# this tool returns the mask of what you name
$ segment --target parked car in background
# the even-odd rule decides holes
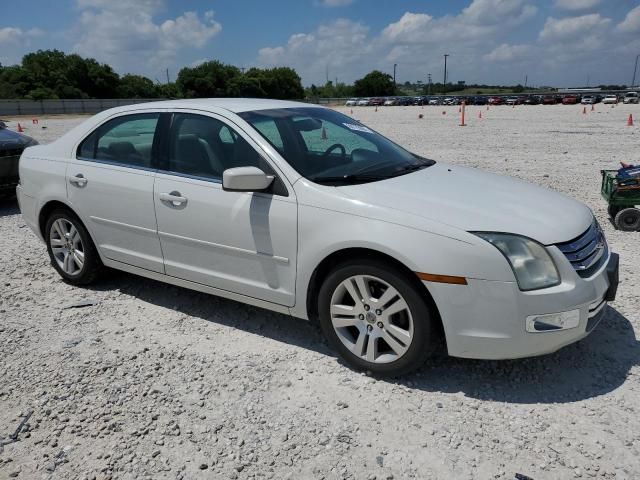
[[[440,99],[437,97],[430,97],[428,101],[428,105],[440,105]]]
[[[369,106],[370,104],[370,98],[362,98],[358,100],[357,105],[358,106]]]
[[[27,147],[20,160],[21,184],[16,188],[24,221],[45,244],[53,269],[71,285],[90,285],[105,266],[301,318],[318,321],[332,346],[352,367],[379,375],[400,375],[421,366],[443,338],[449,355],[471,358],[504,359],[548,354],[589,335],[605,314],[607,302],[614,300],[618,282],[618,256],[610,251],[601,228],[588,206],[556,192],[506,176],[426,159],[410,152],[352,118],[328,108],[296,102],[261,99],[222,98],[177,100],[139,104],[102,111],[49,145]],[[36,255],[29,242],[22,247],[26,256]],[[255,314],[258,323],[270,320]]]
[[[536,105],[540,104],[540,97],[536,95],[529,95],[524,99],[523,104],[528,105]]]
[[[542,99],[542,104],[545,105],[554,105],[558,103],[558,97],[555,95],[544,95]]]
[[[386,98],[383,104],[385,106],[394,106],[398,104],[398,100],[395,98]]]
[[[595,95],[584,95],[579,103],[586,105],[593,104],[597,103],[597,99]]]
[[[488,101],[488,98],[484,96],[477,96],[473,97],[473,104],[476,105],[487,105]]]
[[[618,99],[617,95],[613,94],[608,94],[606,95],[605,95],[602,101],[603,104],[616,104],[618,103]]]
[[[567,105],[575,104],[579,103],[580,99],[577,95],[570,94],[572,95],[567,95],[563,96],[562,100],[562,104]]]
[[[359,98],[351,98],[346,101],[345,106],[356,106],[358,103]]]
[[[497,96],[491,96],[490,98],[489,96],[488,103],[490,105],[503,105],[504,103],[504,101],[503,97]]]
[[[624,97],[623,99],[623,103],[626,104],[638,104],[640,100],[640,97],[638,93],[633,91],[631,92],[627,92]]]
[[[413,104],[413,98],[408,96],[404,96],[402,97],[398,97],[397,102],[396,104],[402,106],[409,106]]]
[[[375,97],[370,99],[369,104],[371,106],[381,106],[384,104],[385,100],[384,98],[379,97]]]
[[[507,105],[516,105],[520,104],[520,100],[519,97],[514,96],[510,96],[506,98],[505,103]]]
[[[19,181],[19,159],[24,149],[30,146],[38,145],[37,141],[30,137],[17,132],[12,131],[7,128],[5,123],[0,121],[0,197],[14,196]]]

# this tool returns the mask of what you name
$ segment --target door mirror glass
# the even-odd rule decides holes
[[[267,175],[264,171],[256,167],[238,167],[227,169],[223,173],[223,189],[226,191],[253,192],[258,192],[263,191],[270,187],[273,182],[275,177],[271,175]]]

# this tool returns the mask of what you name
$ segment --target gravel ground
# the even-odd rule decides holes
[[[331,354],[315,325],[222,299],[115,272],[88,290],[63,284],[48,263],[44,247],[25,226],[14,202],[0,202],[0,446],[0,478],[74,478],[405,479],[513,479],[517,471],[538,480],[580,478],[635,479],[640,478],[640,351],[636,333],[640,328],[639,233],[616,232],[607,221],[605,203],[599,196],[599,169],[614,168],[619,160],[639,162],[640,128],[624,126],[630,112],[640,121],[640,106],[598,106],[583,116],[581,106],[469,107],[466,127],[458,127],[458,107],[355,108],[353,116],[418,153],[434,158],[515,176],[569,194],[589,204],[604,227],[613,250],[621,254],[621,284],[617,301],[608,308],[605,319],[589,338],[549,356],[515,361],[487,362],[438,357],[410,376],[395,381],[379,380],[349,370]],[[27,120],[27,133],[47,142],[80,121],[75,117],[42,118],[38,127]],[[82,300],[90,306],[67,308]]]

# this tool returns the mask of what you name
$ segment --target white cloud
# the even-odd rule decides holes
[[[539,35],[540,40],[557,42],[561,41],[576,40],[580,41],[584,44],[584,40],[606,30],[611,24],[611,19],[603,17],[599,14],[589,14],[587,15],[558,19],[551,17],[547,19],[543,28]]]
[[[131,2],[127,0],[77,0],[77,7],[81,10],[79,24],[75,33],[77,40],[73,48],[77,53],[95,58],[102,62],[108,63],[120,72],[129,71],[141,72],[153,71],[174,65],[178,55],[183,50],[189,48],[202,48],[216,35],[221,31],[221,24],[215,20],[213,11],[206,12],[202,18],[195,12],[186,12],[174,19],[157,22],[154,17],[164,9],[164,0],[142,0],[138,2]]]
[[[580,10],[585,10],[594,8],[600,4],[602,0],[554,0],[554,5],[558,8],[562,9],[575,11]]]
[[[18,27],[0,27],[0,64],[5,65],[10,65],[19,63],[23,54],[32,50],[33,40],[44,35],[44,31],[37,28],[33,28],[28,30],[24,30]]]
[[[320,0],[319,4],[322,6],[327,7],[342,7],[350,5],[355,1],[353,0]]]
[[[529,45],[517,45],[501,44],[489,53],[483,56],[484,60],[492,62],[510,62],[521,61],[530,55],[533,47]]]
[[[617,27],[618,30],[625,33],[631,33],[640,32],[640,6],[637,6],[627,13],[625,18]]]

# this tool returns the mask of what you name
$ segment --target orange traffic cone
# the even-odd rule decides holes
[[[38,124],[39,122],[37,118],[33,118],[32,120],[32,124]]]
[[[587,106],[583,107],[583,112],[581,113],[586,114],[587,112],[586,107]]]
[[[353,115],[353,109],[351,109],[350,112],[351,115]]]
[[[632,114],[629,114],[629,116],[627,122],[627,126],[634,126]]]
[[[479,119],[482,119],[482,111],[479,111],[478,116]]]
[[[17,128],[17,132],[22,133],[24,132],[24,130],[20,123],[18,123]]]
[[[595,106],[593,103],[591,106],[591,111],[594,111],[595,110]]]

